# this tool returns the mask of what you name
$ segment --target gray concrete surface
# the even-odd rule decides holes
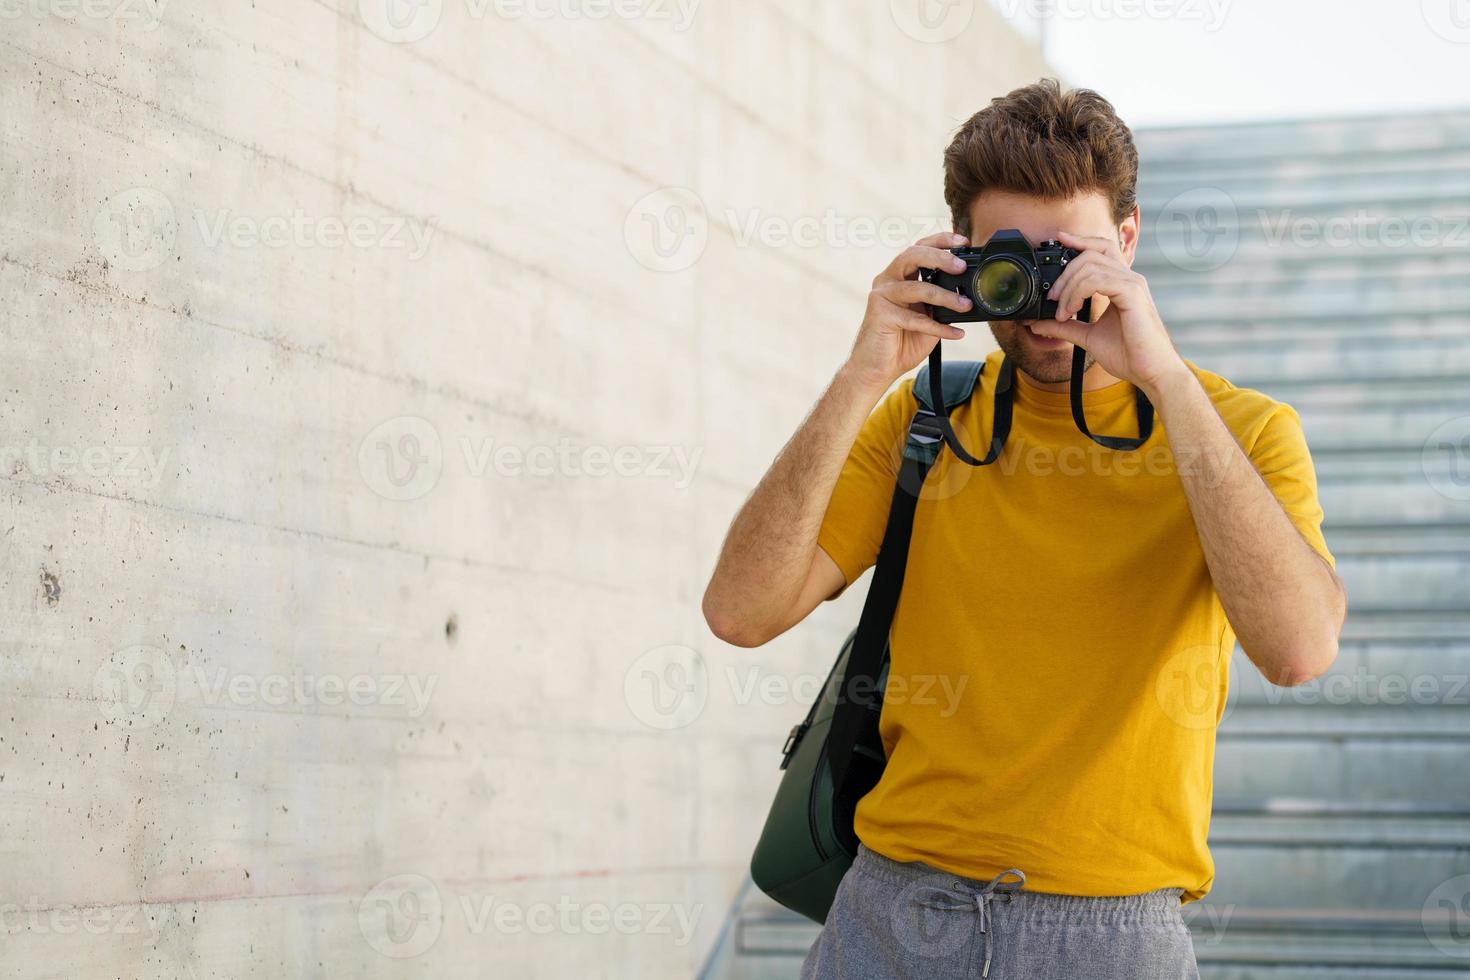
[[[705,633],[697,601],[727,520],[847,351],[871,277],[897,248],[943,219],[936,160],[952,126],[986,98],[1044,74],[1037,52],[979,5],[965,23],[921,22],[904,5],[718,0],[597,4],[350,0],[33,0],[0,4],[0,866],[0,975],[21,977],[690,976],[704,960],[738,887],[775,778],[779,742],[855,611],[855,598],[756,655],[723,647]],[[932,44],[959,26],[965,44]]]

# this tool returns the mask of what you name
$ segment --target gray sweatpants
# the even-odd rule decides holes
[[[839,888],[827,922],[804,962],[802,980],[910,980],[987,977],[991,980],[1198,980],[1192,940],[1181,914],[1180,888],[1119,897],[1081,897],[1023,891],[1024,875],[1012,869],[988,882],[961,878],[920,863],[902,864],[862,848]]]

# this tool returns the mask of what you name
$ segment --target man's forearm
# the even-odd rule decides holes
[[[713,631],[727,641],[747,646],[759,645],[792,626],[809,610],[797,609],[817,552],[817,535],[851,445],[885,389],[861,378],[860,372],[843,367],[773,463],[733,521],[703,600],[704,613]]]
[[[1303,538],[1220,416],[1191,370],[1184,368],[1148,392],[1159,411],[1175,458],[1206,560],[1226,614],[1245,652],[1269,680],[1287,687],[1321,675],[1333,661],[1346,609],[1345,591],[1331,567]]]

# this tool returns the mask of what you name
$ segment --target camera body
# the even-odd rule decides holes
[[[966,262],[967,269],[960,273],[931,269],[920,269],[920,280],[966,295],[973,304],[971,310],[963,313],[941,307],[929,307],[932,318],[940,323],[1041,320],[1055,318],[1057,304],[1045,297],[1068,263],[1082,253],[1051,239],[1034,247],[1018,229],[997,231],[985,245],[954,248],[951,252]],[[1091,323],[1090,298],[1083,303],[1076,319]]]

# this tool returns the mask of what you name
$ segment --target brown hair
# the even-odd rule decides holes
[[[944,154],[945,196],[956,230],[969,235],[969,208],[976,196],[990,188],[1055,200],[1070,198],[1080,193],[1098,192],[1109,198],[1115,222],[1121,223],[1135,207],[1138,157],[1132,134],[1107,100],[1090,89],[1063,90],[1058,80],[1046,78],[994,99],[959,128]]]

